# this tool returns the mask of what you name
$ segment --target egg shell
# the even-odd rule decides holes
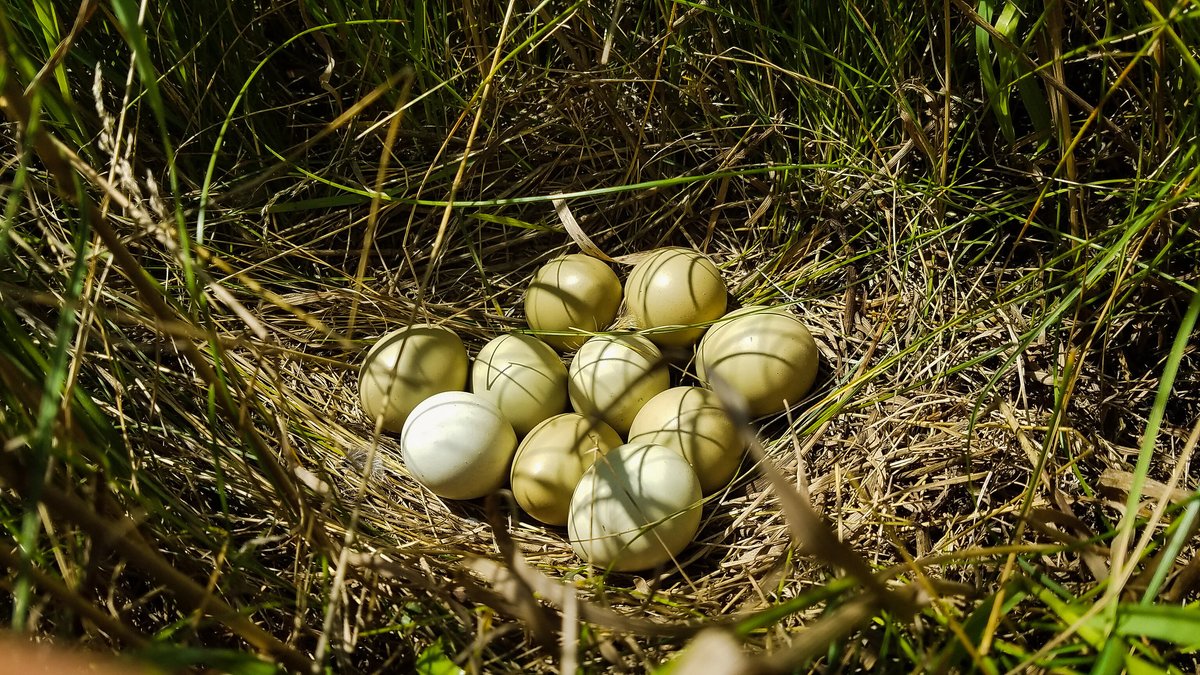
[[[701,381],[710,385],[714,376],[718,377],[744,398],[751,416],[758,417],[780,412],[800,401],[813,386],[818,368],[819,351],[811,334],[801,321],[784,309],[753,306],[737,310],[712,326],[701,340],[696,353],[697,374]]]
[[[721,489],[731,481],[740,463],[745,447],[737,428],[722,407],[716,394],[708,389],[687,386],[668,389],[649,400],[634,418],[629,434],[630,442],[656,443],[681,453],[694,469],[706,495]]]
[[[535,273],[525,294],[524,303],[527,322],[534,331],[585,331],[574,335],[538,335],[547,343],[559,350],[576,349],[589,338],[585,332],[595,332],[607,328],[615,319],[622,297],[622,286],[616,274],[604,261],[583,254],[571,254],[552,259]]]
[[[568,393],[574,410],[582,414],[599,418],[623,436],[627,434],[634,418],[645,402],[670,386],[669,373],[657,347],[644,337],[632,334],[595,336],[584,343],[573,359],[569,368]]]
[[[432,395],[446,391],[464,390],[467,381],[468,363],[466,350],[460,338],[448,329],[427,324],[413,324],[385,334],[367,353],[359,372],[359,392],[362,409],[373,422],[383,418],[383,429],[394,432],[402,431],[405,420],[416,405]]]
[[[595,565],[616,571],[631,571],[652,568],[670,561],[692,541],[699,527],[702,508],[700,483],[694,472],[680,453],[662,446],[646,443],[629,443],[616,448],[599,459],[584,474],[572,495],[568,525],[571,546],[580,557]]]
[[[565,410],[567,403],[567,369],[558,355],[549,345],[529,335],[512,333],[499,336],[486,344],[477,355],[471,370],[471,388],[473,392],[497,405],[519,436],[523,436],[542,421]]]
[[[584,472],[602,455],[623,443],[620,436],[605,423],[587,418],[576,413],[565,413],[550,418],[535,427],[519,445],[511,469],[510,480],[515,499],[525,512],[542,522],[553,525],[566,525],[572,494]]]
[[[507,477],[516,445],[516,434],[495,405],[473,393],[463,392],[443,392],[427,399],[415,407],[405,423],[401,436],[401,453],[408,471],[417,481],[439,496],[450,499],[471,499],[484,496],[502,487]]]
[[[720,318],[725,312],[727,301],[727,291],[718,269],[710,259],[698,251],[682,248],[664,248],[653,252],[633,267],[626,284],[626,306],[640,328],[651,328],[700,324]],[[694,344],[708,328],[707,324],[666,331],[650,331],[644,334],[658,345],[684,348]]]

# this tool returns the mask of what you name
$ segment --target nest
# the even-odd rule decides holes
[[[469,503],[438,499],[406,475],[395,435],[377,436],[357,404],[355,367],[361,353],[341,352],[338,366],[320,367],[281,359],[280,380],[296,427],[289,437],[303,467],[319,467],[331,512],[356,515],[350,570],[362,583],[355,618],[362,625],[378,624],[415,586],[458,604],[462,629],[475,635],[458,650],[475,649],[483,670],[495,669],[520,653],[522,668],[541,661],[524,652],[562,658],[553,636],[582,615],[592,629],[573,648],[586,661],[631,667],[660,660],[705,626],[732,627],[823,588],[846,571],[843,553],[814,548],[813,523],[790,518],[780,497],[812,504],[827,530],[870,566],[911,580],[914,573],[952,584],[960,597],[991,587],[1003,560],[962,553],[1003,546],[1016,537],[1022,500],[1030,481],[1046,480],[1053,493],[1035,488],[1034,512],[1088,500],[1065,474],[1039,474],[1029,438],[1048,412],[1017,404],[1046,385],[1012,369],[996,378],[1009,336],[1026,332],[1018,308],[988,314],[929,339],[926,325],[946,326],[988,302],[993,281],[984,276],[974,292],[931,304],[925,290],[938,272],[900,277],[885,270],[858,279],[850,294],[828,279],[782,293],[757,271],[778,265],[778,259],[761,251],[728,249],[711,252],[741,297],[790,304],[813,332],[823,355],[817,385],[808,398],[787,413],[759,420],[752,426],[765,452],[747,456],[733,484],[706,499],[700,533],[672,564],[640,574],[605,574],[582,563],[571,551],[562,528],[547,527],[522,515],[507,494]],[[511,254],[490,298],[481,286],[457,283],[451,298],[426,308],[420,316],[459,331],[472,354],[497,332],[519,327],[521,282],[541,262],[564,249],[557,247],[529,257]],[[407,321],[415,307],[409,300],[364,291],[373,313],[361,315],[355,335],[379,335]],[[289,301],[330,325],[344,325],[354,296],[348,291],[327,291],[317,297]],[[810,608],[792,612],[749,636],[765,650],[822,612]],[[1072,430],[1073,451],[1088,456],[1089,466],[1123,450]],[[818,248],[791,257],[785,276],[804,277],[829,251]],[[484,603],[521,623],[499,621],[482,633],[466,609]],[[1048,523],[1041,538],[1048,546],[1086,534]],[[991,351],[996,357],[949,377],[942,369]],[[781,486],[763,474],[766,462],[787,479]],[[463,278],[450,261],[435,278]],[[1077,554],[1054,554],[1063,566],[1080,565]],[[624,253],[636,253],[641,238],[632,230]],[[372,640],[363,638],[355,653],[371,652]],[[513,625],[520,625],[526,638],[513,643]],[[274,325],[288,320],[277,313],[263,315]],[[303,337],[303,326],[287,328]]]

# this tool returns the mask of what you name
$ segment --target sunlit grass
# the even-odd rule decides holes
[[[1193,5],[964,3],[565,3],[513,4],[448,3],[140,4],[125,0],[66,9],[43,0],[17,0],[0,8],[0,378],[5,586],[12,629],[132,651],[167,668],[201,664],[233,672],[309,669],[391,671],[460,667],[477,672],[658,667],[711,626],[734,636],[756,666],[780,671],[868,667],[896,672],[1196,670],[1195,476],[1197,258],[1199,14]],[[455,328],[473,350],[500,331],[523,328],[519,299],[531,272],[551,254],[574,247],[553,204],[562,199],[597,247],[617,258],[665,244],[702,247],[720,264],[738,303],[790,303],[818,336],[824,359],[819,388],[791,414],[758,424],[767,460],[710,500],[698,543],[659,576],[604,575],[579,565],[557,532],[505,520],[502,502],[444,506],[406,480],[393,437],[377,436],[357,411],[354,375],[365,345],[412,316]],[[811,503],[846,547],[807,550],[797,515]]]

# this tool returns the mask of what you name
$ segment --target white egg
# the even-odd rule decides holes
[[[474,394],[465,392],[444,392],[426,399],[416,406],[406,420],[401,435],[401,452],[408,471],[417,481],[439,496],[450,499],[471,499],[484,496],[502,487],[507,477],[516,445],[516,436],[512,427],[494,404]]]
[[[565,410],[567,401],[567,369],[558,355],[549,345],[529,335],[510,333],[498,337],[487,343],[479,352],[472,367],[471,376],[473,392],[496,404],[519,436],[524,436],[541,422]]]
[[[584,343],[570,363],[568,388],[570,400],[575,410],[581,414],[598,417],[623,436],[627,434],[635,416],[648,400],[670,386],[669,375],[660,350],[646,338],[631,334],[595,336]]]
[[[671,561],[692,541],[699,527],[702,508],[700,483],[692,468],[680,453],[659,445],[648,443],[627,443],[602,456],[585,472],[572,496],[569,513],[568,530],[572,547],[579,556],[594,565],[616,571],[631,571],[652,568]]]

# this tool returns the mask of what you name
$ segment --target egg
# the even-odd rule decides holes
[[[672,560],[692,541],[699,527],[701,516],[701,488],[698,478],[681,454],[664,446],[648,443],[629,443],[614,449],[599,459],[585,472],[572,496],[569,512],[568,531],[571,546],[580,557],[594,565],[617,571],[631,571],[652,568]]]
[[[727,291],[718,269],[709,258],[695,250],[680,248],[664,248],[653,252],[633,267],[626,285],[626,307],[640,328],[654,328],[671,326],[692,326],[664,331],[648,331],[645,335],[660,346],[686,347],[695,343],[707,328],[705,323],[720,318],[726,311]]]
[[[812,335],[802,323],[785,309],[756,306],[739,309],[712,326],[701,340],[696,352],[696,369],[700,380],[708,384],[717,376],[746,400],[750,415],[757,417],[780,412],[800,401],[813,386],[818,366],[818,349]]]
[[[708,389],[687,386],[668,389],[649,400],[635,417],[629,432],[629,442],[655,443],[681,453],[695,471],[705,494],[710,494],[726,486],[736,473],[745,448],[737,428],[721,406],[716,394]]]
[[[551,525],[566,525],[570,501],[574,490],[585,471],[602,455],[622,444],[622,440],[614,430],[605,423],[587,418],[576,413],[565,413],[547,419],[530,431],[518,447],[512,465],[510,480],[515,499],[524,511],[538,520]]]
[[[516,436],[511,425],[506,421],[497,406],[475,394],[466,392],[443,392],[426,399],[416,406],[406,420],[401,435],[401,455],[411,476],[439,497],[458,500],[482,497],[502,487],[507,477],[516,445]]]
[[[467,381],[468,363],[466,350],[460,338],[449,329],[425,324],[414,324],[385,334],[368,352],[359,372],[359,393],[362,409],[373,422],[383,418],[382,427],[389,431],[400,432],[406,419],[415,406],[427,398],[440,392],[464,389]]]
[[[584,254],[570,254],[553,259],[538,270],[533,277],[524,297],[525,311],[529,326],[536,331],[564,332],[573,330],[581,332],[560,335],[544,334],[538,336],[558,350],[576,349],[588,339],[587,333],[603,330],[611,324],[616,316],[622,297],[621,283],[613,270],[601,260]]]
[[[542,421],[565,410],[567,403],[567,369],[555,351],[545,343],[529,335],[511,333],[497,337],[486,344],[477,355],[471,370],[471,391],[497,405],[506,419],[511,423],[518,436],[523,436]]]
[[[645,338],[634,334],[596,336],[590,339],[578,350],[569,367],[568,394],[574,410],[585,415],[599,418],[623,436],[628,433],[634,418],[645,402],[670,386],[669,375],[660,352],[654,344]]]

